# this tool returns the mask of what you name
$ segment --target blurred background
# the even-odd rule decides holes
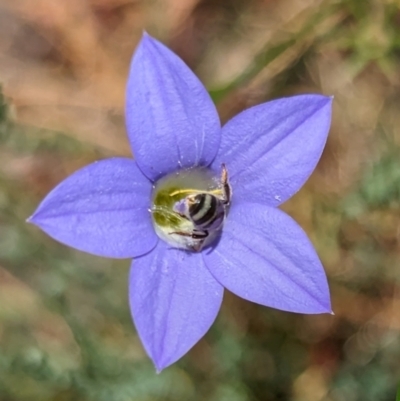
[[[165,400],[252,401],[394,401],[400,374],[400,53],[400,0],[391,0],[35,0],[0,0],[0,401],[140,401]],[[319,166],[304,188],[283,207],[308,233],[318,251],[329,277],[335,315],[303,316],[273,310],[246,302],[226,292],[222,312],[208,334],[181,360],[158,375],[145,354],[131,322],[127,299],[128,261],[115,261],[94,257],[60,245],[25,221],[46,193],[70,173],[92,161],[116,155],[131,155],[124,127],[124,92],[130,58],[144,28],[180,55],[208,87],[224,122],[244,108],[276,97],[311,92],[335,96],[333,122],[329,140]]]

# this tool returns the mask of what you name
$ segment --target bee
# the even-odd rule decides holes
[[[179,190],[170,194],[171,197],[181,193],[190,193],[186,197],[177,202],[174,207],[174,212],[191,223],[191,229],[187,231],[175,231],[168,233],[171,235],[175,234],[183,237],[187,237],[191,239],[189,245],[194,251],[199,252],[211,237],[221,229],[223,224],[231,201],[232,191],[229,183],[228,174],[225,164],[222,164],[222,168],[220,188],[209,191],[204,191],[191,189]]]

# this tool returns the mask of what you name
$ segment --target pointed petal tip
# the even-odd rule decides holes
[[[142,42],[145,41],[151,41],[155,39],[145,30],[142,31],[142,36],[141,40]]]
[[[159,44],[164,45],[162,44],[164,43],[160,42],[147,32],[148,31],[143,30],[142,37],[139,43],[139,46],[142,46],[148,49],[149,51],[152,47],[154,50],[154,46],[161,45]]]
[[[156,39],[151,36],[146,30],[142,30],[142,35],[138,43],[134,53],[136,54],[142,51],[149,51],[156,41]],[[145,49],[146,49],[148,50],[144,50]]]
[[[41,212],[40,207],[40,205],[37,210],[30,216],[25,220],[26,222],[26,223],[34,225],[38,227],[39,228],[43,229],[43,225],[46,218]]]
[[[38,225],[37,220],[37,214],[35,211],[35,213],[28,217],[25,221],[25,222],[29,224]]]
[[[316,94],[312,94],[308,96],[315,96],[313,97],[318,98],[323,101],[324,105],[328,105],[332,104],[333,100],[334,100],[334,96],[332,95]]]
[[[172,364],[173,363],[166,363],[160,362],[153,360],[154,365],[155,367],[156,373],[157,375],[161,374],[162,371]]]
[[[328,103],[331,107],[334,100],[334,95],[328,95],[330,96],[326,96],[326,98],[328,102]]]
[[[154,361],[155,370],[157,375],[159,375],[162,371],[164,368],[160,366],[158,366]]]
[[[329,109],[329,113],[332,113],[332,107],[334,99],[334,97],[333,95],[327,96],[323,95],[324,101],[324,103],[322,107],[325,107]]]
[[[329,288],[328,290],[327,297],[326,299],[315,299],[316,303],[315,309],[314,310],[310,310],[309,314],[333,314],[331,304],[329,292]]]
[[[326,106],[331,105],[334,99],[334,95],[315,94],[309,93],[311,94],[301,94],[294,96],[288,98],[290,98],[294,100],[303,98],[308,98],[309,100],[313,100],[320,103],[322,107]]]
[[[281,309],[288,312],[304,314],[308,315],[312,315],[329,314],[334,315],[330,306],[330,305],[327,306],[318,301],[316,301],[313,305],[309,305],[305,307],[295,308],[281,308],[277,307],[277,309]]]
[[[164,354],[164,353],[159,354],[161,355],[156,355],[150,356],[151,359],[155,367],[157,375],[158,374],[159,374],[167,368],[168,368],[178,361],[182,357],[171,356],[173,357]]]
[[[329,302],[327,306],[324,305],[322,310],[316,313],[323,314],[329,314],[334,315],[334,314],[331,307],[330,302]]]

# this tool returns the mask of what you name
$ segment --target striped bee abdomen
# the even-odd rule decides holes
[[[201,229],[208,229],[218,227],[222,224],[225,215],[225,211],[222,202],[218,198],[211,194],[206,193],[202,193],[196,195],[191,198],[189,205],[189,216],[196,228]]]

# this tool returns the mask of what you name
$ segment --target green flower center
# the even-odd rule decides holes
[[[193,168],[176,172],[168,175],[157,181],[153,189],[151,210],[152,214],[153,225],[158,236],[173,247],[195,251],[199,251],[213,240],[220,231],[225,215],[225,206],[222,205],[223,189],[220,179],[212,170],[205,168]],[[209,223],[215,223],[210,230],[197,224],[191,212],[193,208],[197,209],[197,214],[210,215]],[[213,216],[213,210],[204,209],[215,207],[216,211]],[[198,202],[197,206],[193,206],[194,199]],[[218,204],[218,210],[215,205]],[[217,225],[220,220],[221,224]]]

